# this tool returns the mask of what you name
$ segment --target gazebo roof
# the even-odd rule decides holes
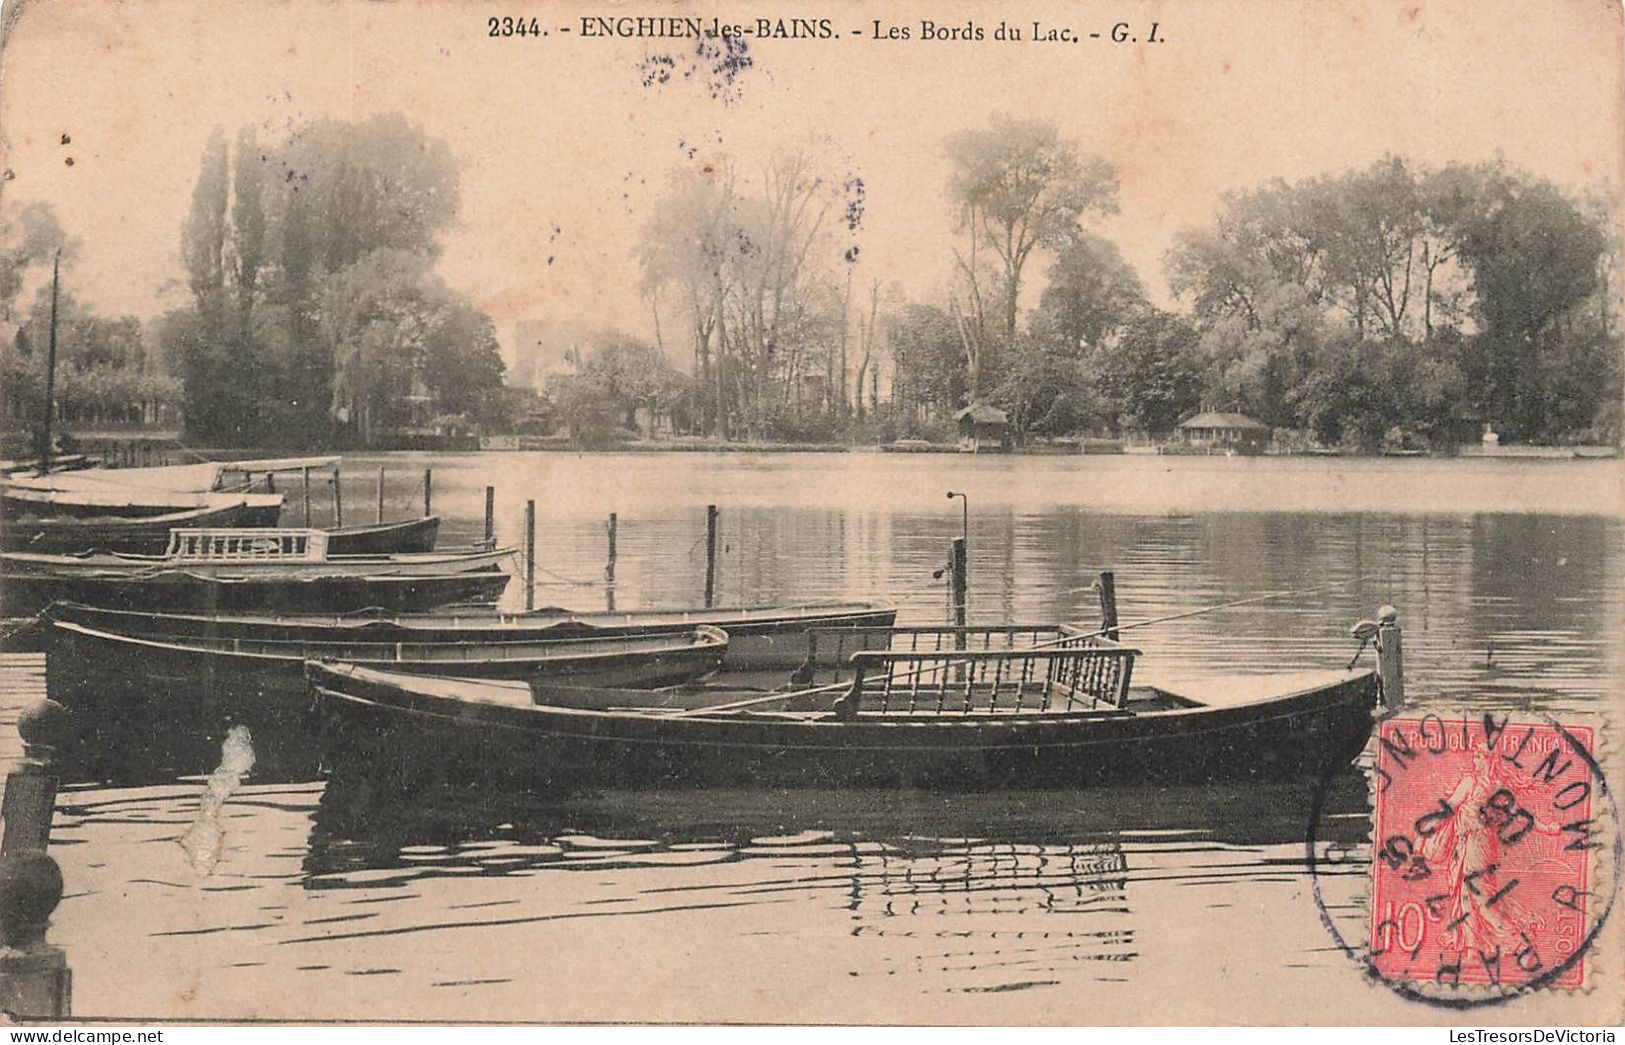
[[[954,415],[956,420],[963,420],[968,417],[973,422],[979,424],[1001,424],[1008,423],[1008,416],[1005,411],[985,403],[978,402],[963,408]]]
[[[1216,412],[1202,412],[1181,423],[1178,427],[1182,429],[1220,429],[1263,430],[1268,429],[1267,425],[1238,413]]]

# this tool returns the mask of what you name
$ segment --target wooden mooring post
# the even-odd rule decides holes
[[[311,526],[311,496],[310,467],[301,467],[303,516],[303,526],[307,528]]]
[[[334,527],[339,528],[343,526],[343,514],[340,469],[335,465],[332,476],[334,516]]]
[[[494,542],[495,503],[494,498],[495,494],[494,487],[488,484],[485,488],[484,513],[484,526],[483,531],[484,541],[489,544]]]
[[[535,500],[527,500],[525,511],[524,537],[525,561],[525,608],[527,612],[535,609]]]
[[[951,596],[955,627],[961,629],[967,627],[968,609],[968,545],[965,537],[956,537],[952,542],[949,565]],[[962,630],[956,637],[956,648],[965,649],[965,636]]]
[[[1111,641],[1118,641],[1120,634],[1118,628],[1119,620],[1116,600],[1114,575],[1112,571],[1101,571],[1098,576],[1097,583],[1102,619],[1101,631],[1104,637]]]
[[[617,540],[618,520],[617,513],[611,512],[608,517],[607,532],[608,555],[605,571],[606,609],[612,613],[615,608],[615,579],[617,552]]]
[[[1379,608],[1375,640],[1383,703],[1390,708],[1400,707],[1405,701],[1403,675],[1402,633],[1396,608],[1385,604]]]
[[[376,522],[381,525],[384,520],[385,482],[385,466],[380,466],[378,471],[377,490]]]
[[[49,920],[64,894],[60,868],[47,851],[58,783],[51,764],[66,727],[66,709],[45,697],[45,654],[7,654],[0,657],[0,674],[8,691],[38,695],[19,713],[17,729],[24,743],[24,756],[7,777],[3,802],[4,836],[0,844],[0,1011],[35,1018],[61,1018],[71,1015],[72,976],[63,948],[44,942]]]
[[[707,520],[706,543],[707,556],[704,597],[704,604],[708,609],[714,605],[718,510],[717,505],[706,505]]]
[[[425,468],[423,481],[424,499],[424,517],[429,517],[432,513],[432,468]]]

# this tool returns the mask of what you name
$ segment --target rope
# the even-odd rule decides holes
[[[538,565],[535,568],[537,572],[544,573],[556,579],[556,583],[573,586],[584,587],[590,587],[605,583],[598,579],[588,580],[579,580],[570,578]],[[538,582],[535,586],[539,587],[544,586],[543,582]]]
[[[177,440],[175,444],[180,451],[189,455],[199,462],[209,463],[213,463],[213,460],[193,450]]]
[[[1307,595],[1350,585],[1378,578],[1374,573],[1305,589],[1283,590],[1145,620],[1117,625],[1116,630],[1123,631],[1192,617],[1204,614],[1286,597]],[[1111,629],[1103,628],[1095,635],[1103,635]]]

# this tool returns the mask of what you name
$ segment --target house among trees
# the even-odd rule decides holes
[[[1008,453],[1011,448],[1008,416],[1005,411],[985,403],[977,402],[962,409],[955,414],[958,430],[960,449],[972,452],[989,450]]]
[[[1181,439],[1190,447],[1214,450],[1233,450],[1239,452],[1260,452],[1269,442],[1271,431],[1268,425],[1238,413],[1214,412],[1201,412],[1178,425]]]

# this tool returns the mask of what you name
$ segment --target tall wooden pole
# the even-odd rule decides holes
[[[57,328],[60,255],[59,250],[53,261],[53,272],[45,396],[41,443],[39,450],[39,474],[43,475],[49,473],[53,448],[54,391],[57,349]]]
[[[950,561],[950,578],[955,628],[963,629],[967,626],[968,606],[967,590],[968,586],[968,567],[967,544],[965,537],[953,538]],[[956,637],[956,648],[962,649],[966,648],[966,637],[962,630]]]
[[[716,505],[708,505],[706,510],[707,514],[707,530],[706,537],[707,557],[704,598],[704,604],[707,608],[712,607],[714,602],[718,509]]]
[[[304,527],[309,528],[311,524],[311,483],[310,468],[306,466],[301,468],[302,488],[303,523]]]
[[[1119,637],[1118,625],[1119,621],[1115,593],[1115,585],[1114,574],[1110,571],[1102,571],[1098,577],[1097,585],[1102,616],[1102,632],[1104,637],[1111,641],[1117,641]]]
[[[606,610],[613,612],[615,607],[615,578],[617,551],[617,538],[618,520],[617,513],[611,512],[608,517],[607,535],[608,545],[608,556],[605,570]]]
[[[423,484],[424,490],[424,517],[429,517],[432,513],[432,468],[425,468]]]
[[[385,466],[380,466],[378,471],[377,492],[377,504],[376,519],[377,523],[382,524],[384,520],[385,478]]]
[[[340,468],[335,466],[332,477],[334,513],[334,527],[340,529],[343,525],[342,501]]]
[[[484,539],[488,543],[494,542],[494,486],[489,485],[485,486]]]
[[[525,511],[525,608],[528,612],[534,609],[535,601],[535,500],[527,500]]]

